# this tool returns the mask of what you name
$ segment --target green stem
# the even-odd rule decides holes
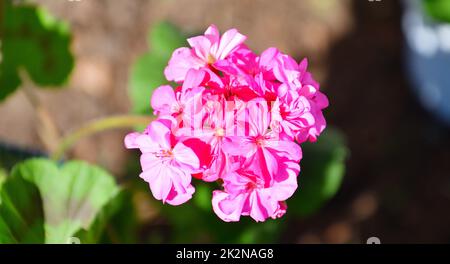
[[[82,138],[88,136],[92,135],[99,132],[111,129],[120,128],[129,128],[141,125],[147,126],[151,122],[152,118],[147,116],[136,116],[120,115],[118,116],[113,116],[91,121],[85,125],[64,137],[60,142],[56,150],[51,157],[54,160],[60,160],[68,150],[70,150],[75,143]]]

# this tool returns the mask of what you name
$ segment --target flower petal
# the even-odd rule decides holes
[[[182,87],[182,91],[185,91],[190,88],[195,88],[201,86],[204,81],[206,77],[206,72],[202,70],[190,69],[189,69],[187,73],[184,81]]]
[[[189,69],[198,69],[204,66],[205,64],[201,59],[197,57],[191,49],[184,47],[176,49],[173,53],[172,56],[167,66],[164,71],[165,77],[170,81],[180,82],[183,81]]]
[[[213,24],[209,26],[205,32],[205,36],[209,38],[212,44],[213,43],[219,42],[220,38],[220,34],[218,28],[217,29],[216,25]]]
[[[186,146],[181,142],[180,142],[175,145],[175,146],[172,151],[174,156],[174,158],[179,166],[181,168],[190,172],[194,172],[200,167],[200,163],[199,159],[195,153],[192,149]]]
[[[241,44],[246,40],[246,36],[245,36],[241,34],[235,29],[230,29],[223,34],[220,40],[220,43],[217,51],[215,55],[216,55],[216,59],[224,59]]]
[[[296,143],[292,141],[282,140],[267,140],[265,143],[265,147],[274,155],[279,158],[283,157],[293,161],[299,162],[301,160],[302,156],[302,151],[300,146]]]
[[[272,191],[272,195],[276,201],[282,201],[286,200],[292,196],[296,190],[298,186],[297,181],[298,174],[300,170],[299,163],[287,161],[289,162],[284,162],[280,163],[280,173],[275,176],[274,179],[273,186],[271,187]]]
[[[186,202],[191,199],[194,192],[195,192],[195,188],[191,185],[188,185],[184,190],[183,192],[177,192],[175,187],[173,187],[166,200],[168,204],[175,206],[180,205]]]
[[[212,202],[213,209],[217,216],[219,216],[223,221],[228,222],[234,222],[239,221],[243,206],[246,198],[246,194],[239,194],[235,196],[229,194],[225,192],[215,190],[217,191],[213,191],[213,195]]]
[[[160,122],[156,120],[156,121],[151,122],[149,126],[148,133],[150,137],[153,142],[157,142],[162,150],[169,150],[171,149],[170,128],[169,128],[162,122]]]
[[[160,113],[163,114],[172,114],[172,106],[177,103],[176,101],[175,94],[172,87],[169,85],[165,85],[158,87],[153,93],[151,100],[151,105],[154,110],[156,115]]]
[[[249,136],[255,136],[264,135],[267,130],[269,122],[268,109],[267,101],[261,98],[257,98],[252,100],[247,103],[247,110],[248,116],[247,120],[249,125]]]
[[[139,176],[149,183],[149,186],[154,197],[158,200],[163,200],[165,203],[166,198],[170,191],[172,185],[172,181],[170,177],[169,178],[170,172],[168,167],[160,163],[155,166],[152,166],[151,170],[144,170]]]
[[[124,139],[124,143],[126,148],[130,149],[134,149],[139,148],[139,146],[136,142],[137,137],[138,137],[142,134],[137,132],[133,132],[128,134],[127,134]]]
[[[200,58],[206,64],[208,61],[208,57],[210,53],[210,49],[212,44],[210,40],[207,37],[203,36],[195,36],[197,37],[192,37],[187,39],[187,41],[192,48],[193,48],[194,52],[198,58]]]

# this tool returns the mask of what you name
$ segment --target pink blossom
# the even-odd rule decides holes
[[[315,87],[309,84],[304,86],[299,90],[299,94],[305,96],[308,100],[311,107],[311,111],[310,111],[314,118],[314,123],[306,127],[301,129],[296,135],[296,140],[301,143],[307,140],[314,142],[326,127],[326,121],[323,115],[322,110],[328,107],[329,103],[327,97],[323,93],[318,90],[318,83]],[[316,82],[314,81],[311,79],[312,82]]]
[[[311,112],[311,104],[309,100],[305,97],[300,95],[296,92],[290,92],[284,99],[277,98],[273,105],[272,104],[271,115],[272,120],[270,125],[273,130],[279,133],[281,137],[285,136],[291,140],[303,130],[308,128],[314,124],[315,120],[314,116]]]
[[[297,187],[297,177],[299,170],[298,163],[285,160],[280,162],[278,174],[271,180],[264,179],[255,173],[254,165],[242,168],[243,164],[235,164],[236,170],[228,174],[224,179],[224,191],[214,191],[212,202],[214,212],[223,220],[227,222],[234,221],[239,221],[241,215],[252,217],[256,221],[264,221],[268,218],[280,218],[286,211],[286,205],[284,201],[293,195]]]
[[[269,129],[270,118],[267,103],[264,99],[258,99],[249,102],[246,108],[248,131],[244,131],[244,135],[237,135],[228,138],[224,145],[226,152],[232,155],[236,155],[244,157],[249,162],[254,162],[260,164],[263,175],[267,177],[273,177],[278,171],[278,167],[279,159],[287,158],[296,162],[299,162],[301,158],[301,149],[295,142],[287,140],[283,140],[279,138],[279,134]]]
[[[201,110],[201,104],[203,88],[197,87],[190,89],[180,90],[174,91],[172,87],[168,85],[164,85],[157,88],[154,92],[152,96],[151,104],[155,114],[162,116],[175,116],[175,117],[184,112],[191,113],[195,113]]]
[[[194,192],[194,188],[191,184],[191,173],[198,169],[199,165],[199,161],[197,157],[191,149],[187,147],[181,142],[175,143],[171,137],[170,130],[166,125],[159,121],[152,121],[145,133],[131,133],[126,136],[125,141],[126,148],[138,148],[142,151],[141,160],[141,165],[143,172],[139,176],[149,183],[150,188],[155,198],[173,205],[179,205],[189,200]]]
[[[204,35],[193,37],[188,39],[188,42],[191,47],[190,49],[185,47],[175,50],[164,72],[166,77],[170,81],[180,82],[184,80],[186,74],[189,69],[199,69],[213,64],[217,61],[224,59],[231,53],[234,51],[245,41],[246,37],[238,32],[236,29],[227,30],[221,37],[216,26],[212,25],[205,31]]]
[[[268,48],[259,55],[250,50],[244,43],[245,37],[235,29],[228,30],[221,37],[216,26],[211,25],[203,35],[188,39],[190,48],[185,47],[175,50],[164,72],[167,80],[177,82],[175,89],[168,85],[159,86],[152,94],[151,105],[157,118],[143,133],[129,133],[125,139],[126,148],[140,148],[142,172],[140,176],[148,183],[155,198],[173,205],[179,205],[189,200],[195,192],[190,179],[194,177],[205,182],[218,182],[221,188],[213,191],[212,206],[217,216],[224,221],[239,221],[241,216],[249,216],[258,222],[281,217],[287,212],[286,200],[292,196],[297,188],[297,179],[303,154],[300,144],[306,141],[316,141],[327,125],[322,111],[328,106],[328,100],[308,70],[308,63],[306,59],[298,63],[291,57],[275,48]]]

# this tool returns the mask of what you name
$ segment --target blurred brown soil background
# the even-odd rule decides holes
[[[37,0],[55,15],[69,22],[74,36],[72,49],[76,57],[76,66],[66,89],[55,91],[38,91],[38,97],[48,109],[61,133],[66,133],[95,118],[128,112],[131,107],[126,92],[130,67],[137,57],[147,50],[147,33],[152,24],[166,19],[188,33],[202,32],[209,24],[214,23],[223,31],[234,26],[248,36],[247,44],[259,52],[272,45],[298,58],[308,57],[311,70],[330,99],[330,106],[325,114],[329,124],[339,127],[346,135],[350,152],[347,171],[342,189],[332,201],[316,215],[292,225],[296,227],[283,237],[283,242],[306,243],[363,243],[371,236],[379,237],[382,243],[450,242],[450,134],[448,129],[442,127],[420,108],[411,93],[402,66],[403,38],[400,26],[401,6],[398,1],[371,2],[363,0],[285,0],[281,1],[259,0],[136,0],[132,1],[82,0],[78,2],[46,0]],[[0,106],[0,141],[34,149],[44,149],[36,132],[37,120],[33,109],[22,92],[18,91]],[[82,140],[69,155],[74,158],[88,160],[108,169],[120,178],[124,173],[127,154],[123,147],[123,137],[126,131],[111,131]]]

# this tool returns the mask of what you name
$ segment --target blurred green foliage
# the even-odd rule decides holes
[[[168,83],[164,76],[164,70],[172,53],[175,49],[186,45],[185,36],[174,26],[167,22],[161,22],[153,27],[148,36],[148,42],[150,46],[150,50],[145,53],[138,58],[132,67],[129,82],[129,94],[132,104],[132,112],[138,114],[151,114],[150,100],[153,90],[159,86]]]
[[[448,0],[423,0],[423,4],[425,9],[429,16],[436,20],[437,21],[446,23],[450,23],[450,1]]]
[[[82,229],[74,235],[79,238],[82,243],[136,243],[138,240],[139,232],[139,228],[135,211],[132,199],[132,193],[127,190],[121,190],[118,194],[107,203],[97,215],[94,222],[90,225],[88,229]]]
[[[105,228],[106,219],[111,220],[122,207],[126,209],[129,205],[124,203],[125,197],[120,191],[113,178],[105,171],[99,168],[80,161],[71,161],[61,166],[47,159],[31,159],[15,166],[0,191],[0,243],[9,243],[25,242],[32,243],[67,243],[77,232],[89,242],[98,242],[100,235]]]
[[[6,171],[2,168],[0,166],[0,191],[2,187],[4,182],[6,179],[7,175]]]
[[[9,243],[44,243],[44,216],[42,200],[37,186],[29,182],[19,175],[12,175],[4,184],[0,191],[0,244]]]
[[[348,154],[343,135],[336,129],[332,127],[328,127],[315,143],[306,143],[302,144],[303,154],[303,158],[301,162],[301,172],[298,179],[299,187],[293,197],[288,202],[289,208],[292,212],[301,216],[308,216],[313,214],[319,210],[323,205],[337,193],[341,185],[345,171],[345,160]]]
[[[209,184],[204,182],[196,181],[194,183],[196,190],[192,200],[182,205],[174,207],[167,205],[161,205],[161,213],[166,217],[173,229],[171,233],[170,241],[174,243],[196,243],[203,242],[226,243],[272,243],[276,242],[280,235],[282,226],[286,219],[279,219],[275,220],[269,219],[263,223],[257,223],[248,217],[242,217],[239,222],[230,223],[224,222],[215,215],[212,209],[211,201],[212,197],[212,190],[221,188],[216,184]]]
[[[24,70],[35,84],[41,87],[57,87],[66,81],[74,65],[74,59],[70,50],[71,34],[67,23],[57,20],[43,8],[28,4],[13,4],[11,0],[1,1],[0,32],[0,100],[4,99],[21,85],[21,71]]]

